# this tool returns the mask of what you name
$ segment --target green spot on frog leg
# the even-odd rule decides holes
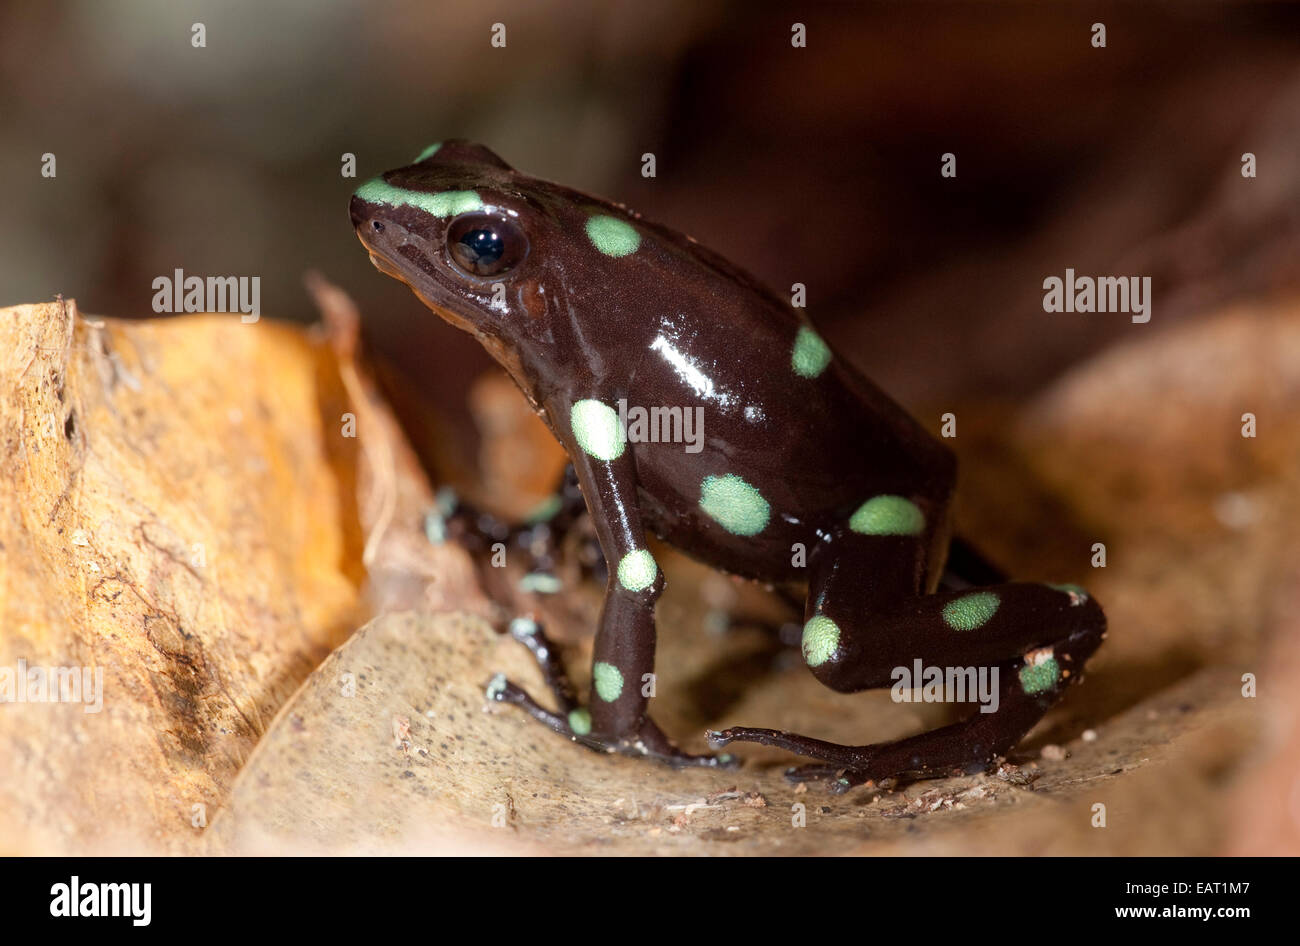
[[[591,731],[592,723],[591,717],[589,711],[585,708],[578,708],[571,711],[568,715],[567,719],[571,730],[576,734],[582,736],[588,735]]]
[[[822,615],[814,615],[804,626],[801,644],[801,650],[808,667],[818,667],[834,656],[838,649],[840,637],[840,629],[834,621]]]
[[[515,617],[510,622],[508,626],[508,630],[511,635],[517,638],[522,637],[530,637],[536,634],[540,627],[534,619],[527,617]]]
[[[617,575],[620,585],[628,591],[637,592],[644,591],[653,585],[658,574],[657,565],[651,553],[643,549],[632,551],[624,555],[617,568]]]
[[[922,534],[925,527],[924,515],[915,504],[903,497],[892,495],[880,495],[867,500],[850,516],[849,527],[853,532],[868,535],[914,536]]]
[[[424,524],[425,537],[430,544],[441,545],[447,540],[447,526],[445,517],[437,508],[426,513]]]
[[[1089,600],[1089,596],[1086,590],[1079,585],[1066,583],[1067,584],[1048,584],[1047,587],[1066,594],[1070,596],[1070,603],[1072,607],[1081,605]]]
[[[435,142],[427,147],[416,157],[412,163],[419,163],[433,156],[442,146],[442,142]]]
[[[573,404],[570,415],[570,425],[579,446],[592,457],[607,462],[617,459],[625,450],[626,436],[617,413],[614,409],[596,400],[586,399]]]
[[[477,192],[466,190],[455,190],[438,193],[430,193],[397,187],[388,183],[381,178],[375,178],[361,185],[355,192],[355,196],[371,203],[378,203],[396,207],[406,206],[418,209],[437,217],[446,217],[483,209],[483,204]]]
[[[532,572],[521,577],[517,584],[518,588],[525,592],[543,594],[557,594],[562,588],[562,583],[558,577],[544,572]]]
[[[505,690],[507,685],[506,675],[498,673],[493,676],[486,689],[485,694],[487,699],[492,700],[498,700]]]
[[[593,667],[593,681],[595,690],[599,698],[606,702],[614,702],[622,693],[624,682],[622,672],[616,667],[606,662],[596,662]]]
[[[556,515],[560,512],[563,506],[562,498],[557,494],[553,494],[541,501],[527,517],[526,522],[531,525],[550,521]]]
[[[1024,693],[1028,695],[1036,695],[1052,688],[1060,678],[1060,668],[1050,648],[1026,655],[1026,665],[1019,670],[1019,679]]]
[[[701,483],[701,497],[699,504],[703,511],[729,532],[742,536],[754,536],[765,528],[770,518],[770,506],[757,489],[740,477],[733,474],[726,474],[721,476],[707,475]]]
[[[802,326],[798,331],[792,352],[791,361],[792,368],[797,375],[810,379],[815,378],[823,372],[831,360],[831,350],[816,332],[807,326]]]
[[[945,623],[954,630],[965,631],[975,630],[988,622],[999,608],[1000,598],[995,592],[984,591],[968,594],[947,603],[942,612]]]
[[[608,215],[595,215],[588,218],[585,225],[586,232],[593,245],[603,254],[617,258],[629,255],[638,249],[641,241],[640,235],[636,229],[625,221]]]

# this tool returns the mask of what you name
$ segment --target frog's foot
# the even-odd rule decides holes
[[[831,793],[840,794],[855,786],[882,781],[892,776],[880,774],[870,763],[871,753],[875,746],[851,747],[841,746],[777,730],[736,727],[725,731],[708,733],[710,745],[716,747],[735,741],[749,741],[785,749],[803,755],[814,757],[833,755],[838,757],[837,761],[793,767],[786,770],[785,777],[790,782],[823,782]]]
[[[546,634],[540,623],[529,617],[515,617],[508,626],[509,635],[526,646],[532,654],[542,672],[544,679],[560,708],[561,713],[567,715],[579,706],[578,698],[560,658],[559,650]],[[520,690],[521,694],[532,703],[531,699]]]
[[[665,763],[675,768],[694,767],[706,767],[728,769],[739,768],[740,760],[730,753],[713,754],[709,753],[699,754],[687,753],[680,749],[663,733],[652,719],[645,717],[636,736],[624,741],[630,744],[629,750],[621,750],[628,754],[645,756]]]
[[[452,539],[480,557],[486,557],[499,543],[506,546],[512,559],[520,557],[528,564],[527,573],[554,579],[554,572],[572,533],[580,541],[575,551],[584,573],[598,573],[604,566],[595,536],[578,527],[587,521],[585,503],[571,464],[556,491],[538,506],[523,523],[511,522],[466,501],[449,488],[439,489],[432,508],[425,514],[425,534],[434,545]],[[542,587],[527,588],[521,590],[550,590]]]
[[[831,792],[841,793],[854,786],[885,781],[939,778],[982,770],[990,766],[1004,747],[973,738],[969,720],[891,743],[846,746],[779,730],[739,727],[707,734],[710,747],[719,748],[734,741],[751,742],[783,749],[810,758],[822,760],[822,764],[791,768],[785,773],[788,780],[796,782],[826,781]]]
[[[862,766],[870,759],[869,752],[879,747],[871,746],[855,747],[836,744],[784,731],[763,728],[743,727],[732,727],[721,731],[706,731],[706,737],[711,748],[721,748],[733,742],[750,742],[782,749],[807,757],[822,760],[831,764],[824,766],[806,767],[810,769],[825,769],[833,775],[839,769]]]
[[[619,737],[606,737],[592,732],[592,719],[588,710],[581,706],[554,644],[545,634],[540,624],[528,618],[516,618],[509,626],[510,635],[528,647],[536,660],[559,707],[558,713],[551,711],[540,705],[522,688],[498,673],[487,685],[485,695],[489,700],[517,705],[535,720],[553,731],[594,751],[652,758],[677,768],[697,766],[702,767],[735,768],[740,762],[730,754],[691,754],[680,749],[647,717],[643,719],[638,730],[632,734]]]

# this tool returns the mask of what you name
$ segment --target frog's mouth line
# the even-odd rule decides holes
[[[437,284],[437,280],[430,276],[421,280],[417,280],[418,268],[412,267],[404,270],[397,265],[388,254],[368,243],[358,227],[356,235],[367,251],[371,262],[377,270],[407,285],[427,307],[434,311],[439,317],[453,326],[473,334],[486,344],[488,337],[475,323],[455,311],[443,300],[437,299],[425,284],[431,284],[432,288],[442,290]]]
[[[519,358],[497,335],[484,331],[480,325],[456,312],[443,301],[435,298],[426,289],[424,283],[429,283],[441,290],[436,279],[429,277],[417,284],[411,273],[402,271],[386,254],[370,245],[357,229],[358,238],[366,249],[372,263],[378,271],[407,285],[423,304],[451,326],[471,334],[485,349],[512,377],[536,409],[538,400],[526,382],[528,375],[524,370]]]

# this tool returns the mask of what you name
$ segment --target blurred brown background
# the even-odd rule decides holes
[[[301,276],[314,267],[356,296],[374,349],[439,386],[443,410],[457,415],[468,380],[490,364],[475,342],[440,325],[403,286],[374,272],[347,224],[347,196],[360,180],[407,162],[429,142],[459,135],[486,142],[516,167],[624,202],[715,247],[782,291],[796,280],[808,284],[810,313],[834,344],[909,406],[948,409],[971,399],[1022,399],[1071,364],[1125,334],[1160,331],[1232,299],[1300,283],[1300,7],[1280,4],[775,4],[686,0],[671,2],[156,2],[7,3],[0,14],[1,168],[10,186],[0,217],[0,304],[75,296],[87,312],[149,316],[153,277],[172,272],[261,275],[263,312],[272,318],[315,319]],[[1121,315],[1045,315],[1041,279],[1065,271],[1153,276],[1153,321],[1136,327]],[[1241,152],[1258,154],[1259,178],[1241,179]],[[957,154],[958,178],[939,177],[940,154]],[[40,178],[40,155],[57,154],[58,179]],[[790,24],[807,23],[808,48],[791,48]],[[339,176],[342,153],[358,155],[357,180]],[[642,153],[658,156],[658,178],[639,176]],[[489,46],[492,23],[507,24],[507,48]],[[1107,49],[1091,47],[1091,23],[1106,23]],[[191,48],[192,23],[206,24],[207,48]]]

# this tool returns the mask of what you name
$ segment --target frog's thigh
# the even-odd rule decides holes
[[[812,555],[809,596],[802,639],[802,656],[812,672],[828,687],[845,692],[892,686],[898,668],[913,668],[918,659],[927,667],[994,665],[1041,647],[1104,626],[1098,607],[1086,597],[1040,583],[1010,583],[929,595],[923,593],[926,541],[924,531],[896,509],[893,516],[866,517],[855,524],[878,532],[849,529],[838,532]],[[883,530],[902,531],[911,527],[917,535],[886,534]]]
[[[803,656],[810,669],[826,685],[836,690],[850,691],[888,684],[887,670],[881,683],[876,681],[879,650],[871,646],[871,616],[895,610],[901,603],[915,600],[920,593],[926,549],[922,535],[864,535],[845,529],[834,533],[830,541],[814,550],[810,560],[809,588],[802,641]]]

